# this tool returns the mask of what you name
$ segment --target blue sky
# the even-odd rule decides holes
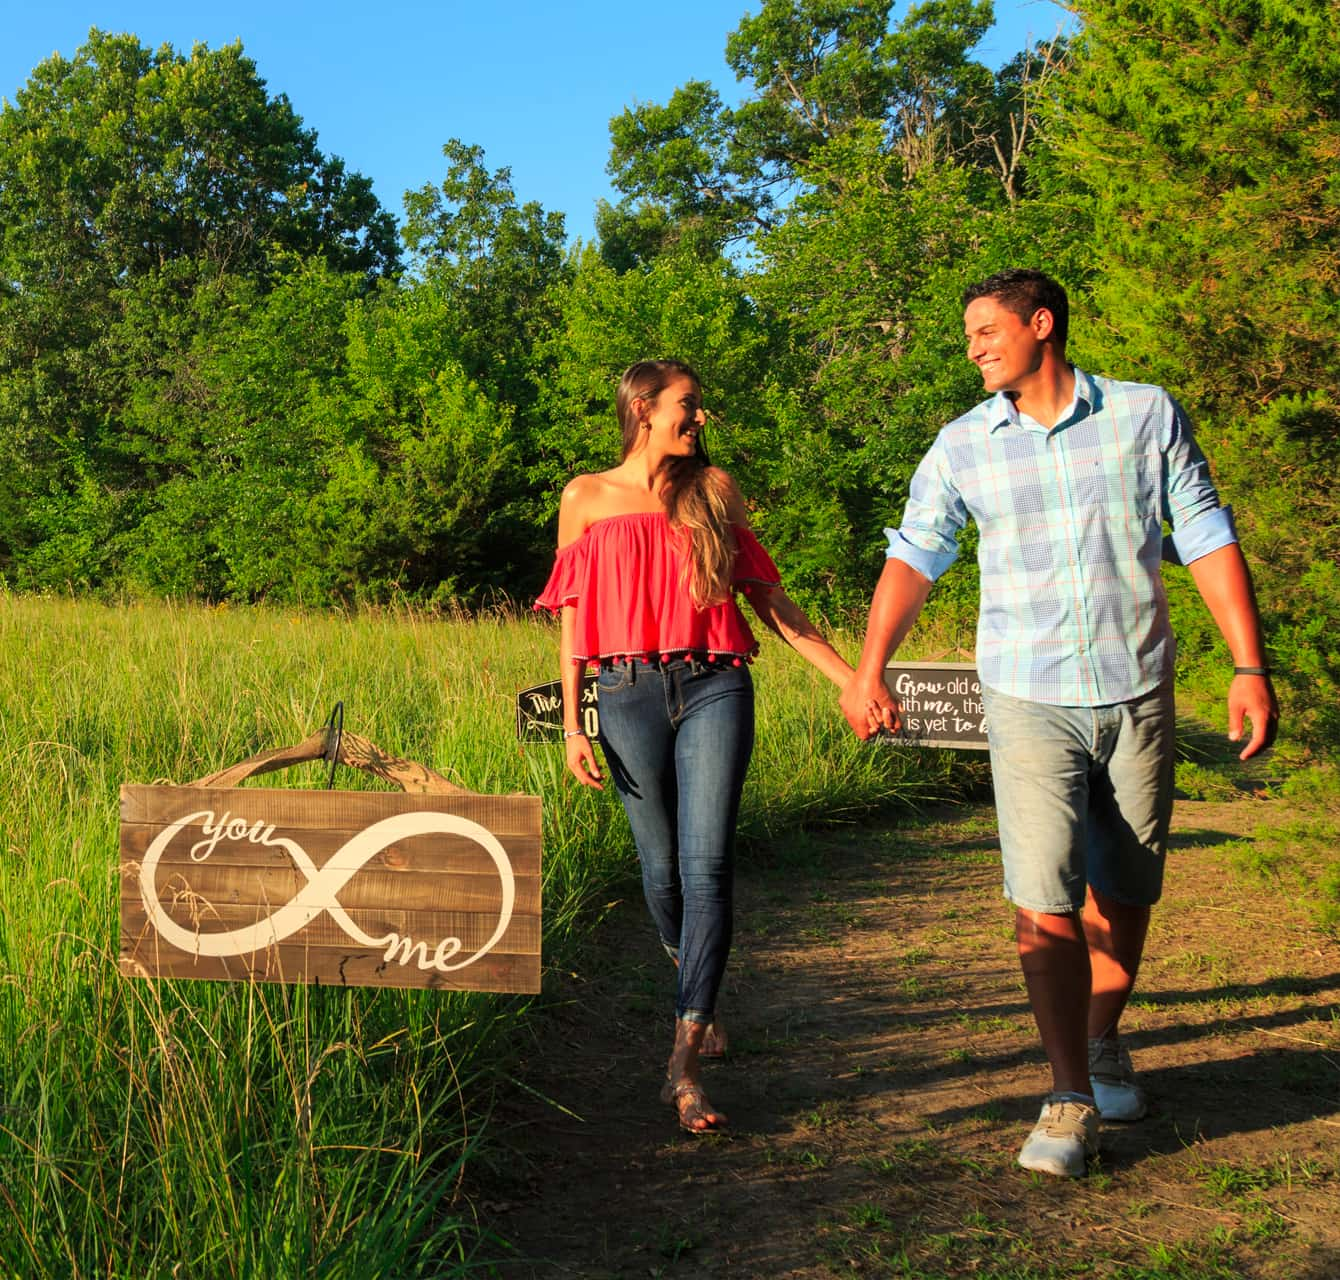
[[[227,5],[175,0],[4,0],[0,28],[0,95],[11,99],[36,64],[56,51],[70,57],[93,27],[134,33],[148,46],[168,43],[185,52],[198,40],[214,47],[240,39],[272,93],[285,92],[307,125],[317,131],[321,148],[371,178],[382,204],[400,216],[403,192],[444,176],[441,146],[451,136],[484,147],[488,168],[510,167],[517,197],[566,214],[569,236],[591,238],[595,201],[612,196],[606,173],[609,119],[636,101],[664,102],[687,79],[708,79],[728,101],[736,101],[737,86],[722,57],[726,39],[744,13],[758,8],[747,0],[681,0],[673,7],[630,0],[516,0],[491,5],[465,0],[308,3],[304,0],[231,0]],[[996,68],[1032,39],[1052,36],[1067,15],[1049,0],[996,0],[998,24],[978,51],[979,59]]]

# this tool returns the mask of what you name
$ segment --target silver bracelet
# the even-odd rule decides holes
[[[581,729],[573,729],[575,730],[564,731],[563,737],[566,742],[566,740],[576,736],[585,736],[585,731]]]

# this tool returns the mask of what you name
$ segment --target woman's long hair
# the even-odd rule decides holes
[[[672,528],[686,533],[690,545],[685,574],[690,598],[696,608],[704,609],[730,598],[736,545],[729,517],[729,490],[720,473],[711,471],[700,431],[693,456],[669,458],[664,463],[665,484],[662,496]],[[643,428],[643,418],[633,406],[636,401],[652,402],[673,378],[686,375],[700,388],[699,376],[688,364],[675,360],[653,360],[634,363],[623,374],[617,391],[616,407],[622,431],[622,457],[626,459],[637,447]]]

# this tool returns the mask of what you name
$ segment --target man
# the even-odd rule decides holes
[[[965,291],[967,351],[993,397],[945,427],[915,472],[902,527],[888,534],[888,558],[873,600],[861,661],[840,702],[859,736],[897,727],[901,711],[882,680],[884,668],[957,551],[957,535],[970,515],[978,524],[981,589],[977,659],[985,706],[1007,899],[1015,903],[1017,945],[1031,1007],[1052,1072],[1052,1089],[1018,1159],[1027,1169],[1078,1177],[1096,1148],[1099,1120],[1139,1120],[1147,1105],[1117,1030],[1141,960],[1151,905],[1159,898],[1172,797],[1174,645],[1159,571],[1163,520],[1170,522],[1173,557],[1186,566],[1229,647],[1236,668],[1228,696],[1229,739],[1240,740],[1245,716],[1252,727],[1243,760],[1271,745],[1278,720],[1252,588],[1228,508],[1221,506],[1182,409],[1160,388],[1091,377],[1065,359],[1068,302],[1063,288],[1039,271],[1009,269]]]

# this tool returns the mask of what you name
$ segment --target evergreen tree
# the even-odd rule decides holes
[[[1317,741],[1340,739],[1340,573],[1340,527],[1333,485],[1340,454],[1340,350],[1334,340],[1340,321],[1340,43],[1334,38],[1340,5],[1328,0],[1085,0],[1074,69],[1060,81],[1050,136],[1056,152],[1047,187],[1057,218],[1092,230],[1087,273],[1089,323],[1077,326],[1075,352],[1081,361],[1119,376],[1162,383],[1177,392],[1197,419],[1254,565],[1281,677],[1294,685],[1293,718],[1313,725]],[[1213,644],[1187,618],[1188,654]]]

